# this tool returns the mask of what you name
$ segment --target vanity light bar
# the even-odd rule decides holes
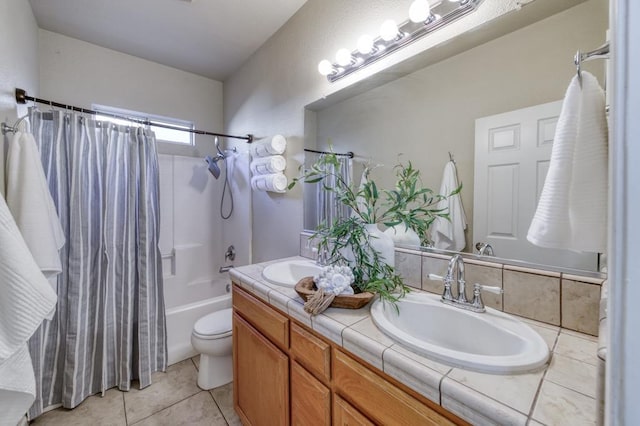
[[[358,42],[358,49],[351,52],[350,59],[345,53],[345,49],[339,49],[335,63],[325,59],[319,63],[318,70],[321,74],[326,76],[329,82],[334,82],[374,62],[379,60],[413,42],[475,11],[484,0],[463,0],[459,1],[443,0],[432,8],[426,7],[429,17],[423,22],[415,22],[408,20],[402,23],[397,29],[395,38],[390,36],[395,23],[390,20],[384,21],[380,36],[374,39],[372,44],[368,35],[362,36]],[[371,46],[371,50],[367,53],[362,53],[362,50],[368,50],[366,46]],[[426,3],[426,0],[414,0],[414,3],[422,2]]]

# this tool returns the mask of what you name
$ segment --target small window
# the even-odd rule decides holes
[[[93,110],[107,114],[111,114],[128,117],[135,119],[166,125],[187,130],[193,130],[194,126],[193,122],[167,117],[106,106],[93,104]],[[148,128],[155,133],[157,141],[162,142],[185,145],[194,145],[194,134],[190,132],[166,128],[152,125]],[[116,118],[106,115],[97,114],[95,119],[103,121],[108,121],[118,125],[135,126],[142,126],[142,124]]]

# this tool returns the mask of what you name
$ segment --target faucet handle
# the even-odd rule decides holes
[[[445,277],[439,275],[433,274],[429,273],[431,274],[428,274],[428,278],[431,280],[440,280],[444,281]]]
[[[473,300],[471,304],[476,312],[485,312],[485,306],[481,294],[481,290],[490,292],[496,294],[501,294],[505,291],[501,287],[493,286],[482,285],[476,282],[474,285],[474,293],[473,291],[474,296]]]
[[[496,294],[500,294],[504,293],[504,291],[501,287],[495,286],[482,285],[478,283],[474,283],[474,292],[476,289],[480,290],[485,291]]]

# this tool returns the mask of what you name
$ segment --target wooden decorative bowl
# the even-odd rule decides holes
[[[352,295],[339,295],[335,297],[330,306],[338,308],[354,309],[358,309],[364,306],[372,300],[374,296],[374,294],[370,292],[364,292]],[[302,299],[306,301],[316,293],[317,289],[313,280],[313,277],[304,277],[294,286],[295,290]]]

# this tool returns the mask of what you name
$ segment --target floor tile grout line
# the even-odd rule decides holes
[[[129,424],[126,407],[125,392],[122,392],[121,390],[122,395],[123,411],[124,409],[125,425],[128,426],[129,426]]]
[[[167,406],[161,409],[156,411],[151,414],[140,419],[128,426],[132,426],[154,415],[159,413],[180,403],[202,392],[209,392],[198,388],[198,392],[197,392],[186,397]]]
[[[223,411],[220,407],[220,406],[216,400],[212,392],[215,388],[207,391],[212,399],[218,410],[222,416],[227,426],[230,426],[228,421]]]

